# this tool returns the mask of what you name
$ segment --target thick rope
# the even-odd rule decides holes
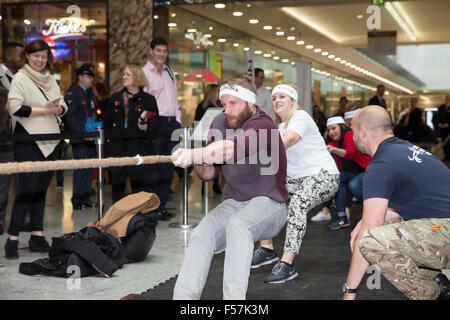
[[[12,174],[30,172],[37,172],[54,171],[72,169],[82,169],[104,167],[102,168],[140,165],[162,163],[172,162],[171,156],[162,156],[159,155],[155,156],[141,156],[129,157],[97,159],[66,160],[30,162],[11,162],[0,164],[0,174]]]

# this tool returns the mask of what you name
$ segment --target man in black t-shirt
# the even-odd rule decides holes
[[[358,151],[373,157],[365,172],[363,183],[363,217],[351,234],[350,244],[353,254],[347,280],[343,287],[344,299],[355,299],[357,287],[361,281],[369,264],[374,265],[390,282],[410,299],[450,299],[450,283],[441,270],[450,268],[450,171],[443,163],[426,151],[406,141],[401,141],[394,137],[391,127],[390,118],[386,110],[378,106],[369,106],[364,108],[353,118],[352,125],[355,144]]]

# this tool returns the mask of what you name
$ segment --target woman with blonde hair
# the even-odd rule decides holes
[[[282,283],[295,279],[298,275],[293,264],[295,258],[299,251],[306,229],[307,215],[308,211],[333,197],[339,188],[339,172],[327,149],[324,141],[317,126],[311,116],[298,106],[298,86],[291,84],[279,84],[272,90],[272,99],[275,116],[274,121],[280,132],[287,156],[287,170],[286,185],[289,195],[285,245],[283,255],[280,261],[273,247],[272,239],[260,241],[260,245],[253,255],[252,268],[255,268],[278,261],[271,273],[263,282],[269,283]]]
[[[123,157],[141,155],[150,155],[154,154],[153,139],[159,128],[159,115],[156,100],[153,96],[143,91],[143,89],[148,83],[144,73],[139,67],[132,65],[128,65],[123,70],[123,89],[111,95],[107,106],[105,110],[103,121],[106,138],[106,152],[108,157]],[[129,176],[133,193],[143,191],[154,192],[155,187],[151,177],[154,176],[155,165],[143,165],[139,166],[115,167],[110,169],[111,177],[113,204],[125,196],[126,181]]]
[[[13,128],[13,135],[50,134],[60,134],[61,117],[67,112],[68,108],[61,94],[61,90],[51,72],[53,61],[51,49],[45,41],[38,39],[27,44],[21,54],[22,67],[15,75],[12,81],[10,91],[8,96],[9,102],[8,110],[12,120]],[[32,232],[29,242],[31,252],[48,252],[50,247],[43,235],[43,228],[46,193],[53,175],[52,171],[47,172],[23,173],[15,174],[16,194],[12,210],[10,225],[8,231],[9,237],[5,246],[6,259],[18,259],[18,236],[24,221],[25,216],[29,211]],[[59,158],[61,145],[58,140],[16,143],[13,146],[14,157],[16,162],[55,160]]]

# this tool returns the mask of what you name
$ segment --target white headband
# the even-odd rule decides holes
[[[347,120],[353,118],[360,109],[358,107],[358,109],[351,111],[345,112],[344,115],[345,120]]]
[[[327,120],[327,126],[332,125],[341,124],[345,124],[345,122],[343,118],[339,116],[335,117],[332,117]]]
[[[221,99],[222,96],[226,94],[231,95],[246,101],[253,104],[256,104],[256,94],[249,90],[241,86],[237,85],[236,85],[232,87],[227,84],[223,84],[220,89],[219,98]]]
[[[298,94],[296,90],[290,86],[285,84],[281,84],[276,86],[275,86],[271,93],[272,98],[275,93],[283,93],[289,96],[293,99],[298,102]]]

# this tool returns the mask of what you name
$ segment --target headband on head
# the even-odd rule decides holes
[[[233,87],[227,84],[225,84],[220,87],[219,99],[220,97],[220,100],[222,96],[226,94],[231,95],[246,101],[253,104],[256,104],[256,94],[249,90],[241,86],[237,85],[233,86]]]
[[[327,126],[332,125],[341,124],[345,124],[345,122],[343,118],[339,116],[335,117],[332,117],[327,120]]]
[[[345,120],[352,119],[360,109],[359,107],[358,109],[351,111],[345,112],[344,114],[344,118]]]
[[[281,84],[276,86],[275,86],[271,93],[272,98],[275,93],[283,93],[289,96],[297,102],[298,102],[298,94],[296,90],[290,86],[285,84]]]

